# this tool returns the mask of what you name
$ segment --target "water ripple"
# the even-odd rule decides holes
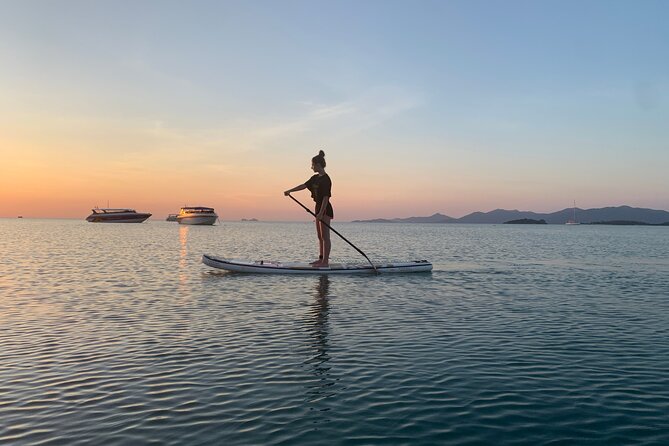
[[[436,266],[432,274],[376,277],[283,277],[235,275],[208,270],[198,262],[202,251],[241,257],[256,253],[267,258],[300,258],[313,252],[312,225],[225,223],[213,228],[185,228],[159,221],[140,225],[91,225],[78,221],[0,221],[0,317],[0,443],[21,445],[100,444],[459,444],[669,444],[669,277],[669,240],[655,228],[530,228],[466,225],[382,225],[342,224],[348,236],[363,245],[370,257],[430,258]],[[350,258],[357,254],[335,242],[335,257]]]

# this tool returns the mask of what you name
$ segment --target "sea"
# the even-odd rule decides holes
[[[374,261],[426,259],[435,265],[429,274],[287,276],[228,273],[201,264],[202,254],[253,260],[314,260],[318,253],[313,222],[221,222],[215,226],[187,226],[152,219],[142,224],[92,224],[82,220],[0,219],[0,445],[392,445],[669,445],[669,227],[530,225],[386,224],[333,222],[334,227]],[[359,253],[333,234],[333,260],[364,260]]]

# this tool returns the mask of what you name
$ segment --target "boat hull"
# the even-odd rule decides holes
[[[85,221],[96,223],[141,223],[148,219],[152,214],[141,214],[137,214],[129,215],[115,215],[93,214],[87,217]]]
[[[177,217],[178,224],[191,225],[213,225],[216,221],[218,217],[219,216],[215,215],[210,216],[181,216]]]
[[[202,258],[202,262],[208,266],[233,272],[248,273],[275,274],[373,274],[377,271],[384,274],[389,273],[405,273],[428,272],[432,270],[432,264],[425,260],[405,262],[391,262],[375,264],[376,270],[369,264],[355,263],[333,263],[326,267],[314,267],[306,263],[294,262],[252,261],[221,258],[205,254]]]

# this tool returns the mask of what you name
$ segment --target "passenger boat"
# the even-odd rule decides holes
[[[149,213],[139,213],[132,209],[121,209],[101,208],[97,208],[92,209],[92,213],[85,219],[89,222],[100,223],[141,223],[147,219],[153,214]]]
[[[433,266],[429,261],[425,260],[382,262],[374,263],[374,268],[368,263],[353,262],[349,263],[332,263],[325,267],[315,267],[307,263],[297,262],[286,262],[263,260],[256,261],[222,258],[204,254],[201,261],[208,266],[229,271],[243,273],[286,274],[344,274],[407,273],[428,272],[432,270]]]
[[[212,225],[217,221],[218,217],[213,208],[203,207],[182,207],[176,218],[179,224],[196,225]]]

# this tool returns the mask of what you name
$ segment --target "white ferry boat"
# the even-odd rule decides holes
[[[139,213],[132,209],[121,209],[101,208],[97,208],[92,209],[92,213],[85,219],[89,222],[100,223],[141,223],[147,219],[153,214],[149,213]]]
[[[196,225],[212,225],[217,221],[218,217],[213,208],[203,207],[182,207],[176,218],[179,224]]]

